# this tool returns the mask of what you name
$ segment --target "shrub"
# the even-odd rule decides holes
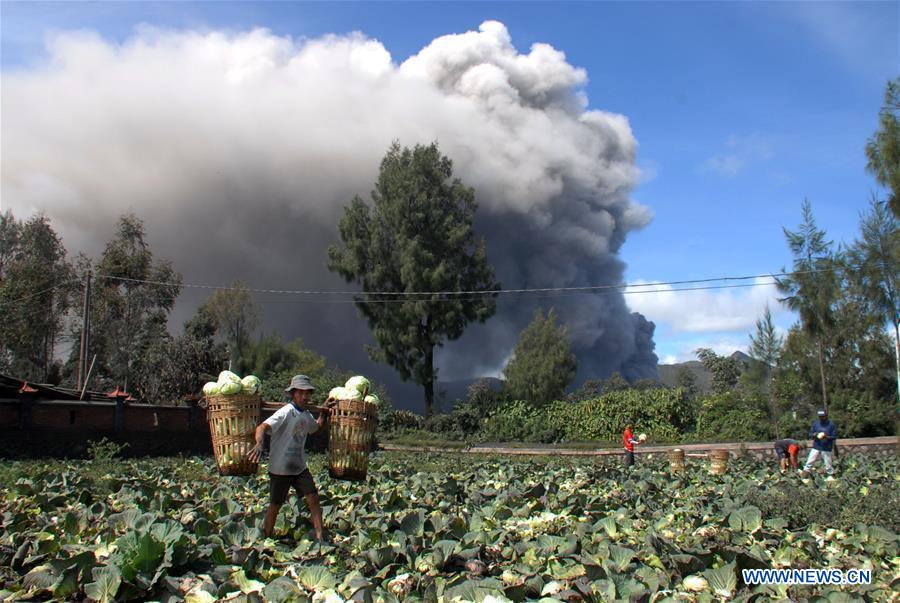
[[[894,435],[894,424],[898,417],[897,412],[896,399],[884,398],[872,392],[859,392],[840,390],[832,394],[829,407],[831,418],[839,430],[839,437],[869,437]],[[816,418],[812,415],[807,422],[810,423]]]
[[[438,414],[424,422],[424,429],[440,435],[449,440],[466,440],[478,434],[481,430],[484,418],[484,414],[472,403],[466,401],[457,404],[449,414]]]
[[[488,413],[483,405],[472,401],[466,401],[458,404],[453,408],[452,416],[455,423],[457,431],[465,438],[472,437],[481,431],[485,419]]]
[[[649,433],[654,440],[674,440],[693,426],[693,408],[683,389],[657,388],[642,390],[615,390],[596,398],[574,403],[568,402],[554,402],[549,409],[549,422],[567,441],[580,441],[597,440],[614,441],[620,438],[625,426],[630,423],[640,430]]]
[[[696,438],[706,440],[749,441],[766,440],[771,438],[771,424],[754,402],[743,398],[735,392],[720,393],[698,400],[696,427],[694,434]]]
[[[551,443],[559,440],[562,434],[553,422],[549,420],[547,409],[537,407],[525,401],[518,400],[507,404],[490,414],[485,421],[481,435],[483,439],[498,441],[515,441]]]
[[[588,379],[577,389],[566,396],[566,402],[575,403],[597,398],[602,394],[604,387],[604,381],[597,379]]]
[[[410,431],[423,429],[424,425],[424,419],[419,415],[406,410],[388,409],[383,409],[379,412],[378,423],[378,431],[383,434],[391,435]]]
[[[430,432],[443,435],[449,439],[459,439],[462,435],[458,432],[456,422],[453,416],[449,414],[437,414],[424,421],[424,429]]]
[[[483,378],[476,381],[469,386],[466,400],[456,406],[466,405],[481,413],[481,417],[485,416],[511,400],[504,386],[496,387],[497,382],[487,378]]]
[[[109,440],[105,437],[98,441],[88,440],[87,453],[88,458],[93,461],[99,463],[106,463],[118,458],[129,445],[128,443],[121,444]]]

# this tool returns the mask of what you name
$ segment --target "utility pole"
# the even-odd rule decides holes
[[[83,317],[77,373],[77,389],[81,390],[85,383],[89,351],[90,327],[90,318],[91,270],[88,270],[84,288],[83,311]]]

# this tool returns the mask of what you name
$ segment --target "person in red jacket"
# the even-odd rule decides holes
[[[642,442],[633,436],[633,426],[630,424],[625,426],[623,441],[624,439],[625,457],[625,463],[626,467],[631,467],[634,463],[634,445]]]

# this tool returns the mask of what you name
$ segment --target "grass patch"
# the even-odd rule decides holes
[[[379,443],[408,446],[459,449],[459,450],[467,448],[470,444],[464,441],[460,441],[448,440],[437,437],[433,434],[425,431],[415,431],[387,438],[388,437],[379,437]]]

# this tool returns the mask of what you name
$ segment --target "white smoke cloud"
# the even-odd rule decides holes
[[[407,146],[437,140],[462,180],[475,188],[480,210],[477,227],[487,240],[489,255],[504,286],[552,286],[621,281],[623,266],[617,255],[627,233],[648,223],[651,212],[629,199],[640,174],[635,165],[636,142],[625,117],[587,108],[585,71],[570,65],[562,51],[537,43],[526,54],[517,51],[504,24],[488,21],[476,31],[440,37],[399,66],[380,42],[358,34],[297,41],[259,29],[241,33],[174,31],[141,27],[126,43],[116,45],[92,33],[62,33],[48,42],[49,60],[39,67],[3,73],[0,178],[3,205],[22,217],[38,210],[49,215],[70,249],[98,253],[118,215],[131,209],[145,220],[152,245],[159,255],[173,260],[187,282],[222,283],[239,277],[252,286],[291,288],[346,288],[324,268],[326,246],[335,240],[339,213],[354,194],[368,196],[381,158],[393,139]],[[635,326],[621,295],[556,302],[559,313],[572,327],[586,370],[603,373],[619,370],[645,343],[653,326]],[[360,344],[367,331],[350,306],[272,304],[266,308],[269,325],[329,352],[350,355],[351,363],[365,363]],[[497,317],[438,356],[446,377],[462,377],[479,370],[496,371],[535,305],[501,303]],[[488,336],[493,345],[475,344],[473,337]],[[188,293],[182,307],[200,300]]]
[[[704,289],[693,291],[676,290],[672,285],[655,284],[651,281],[635,281],[627,288],[629,305],[635,310],[652,317],[673,333],[709,334],[727,332],[752,332],[757,320],[764,312],[767,304],[775,319],[786,317],[790,314],[778,301],[779,296],[771,278],[756,278],[752,287],[727,289]],[[686,285],[683,287],[695,287],[698,285]]]

